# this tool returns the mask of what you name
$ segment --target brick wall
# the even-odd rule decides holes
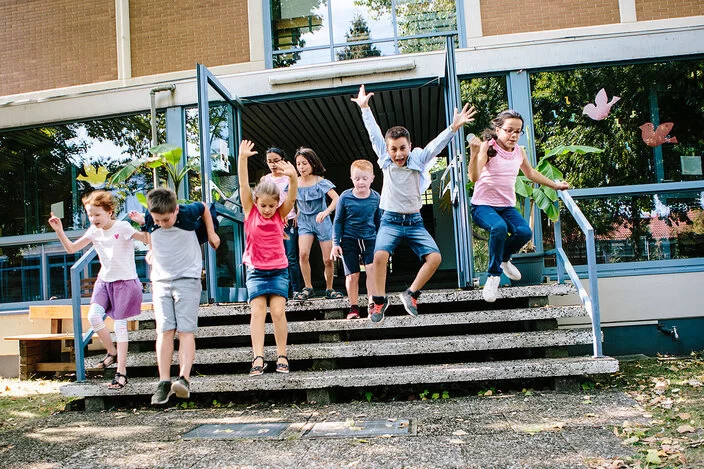
[[[704,15],[704,1],[700,0],[636,0],[636,17],[638,21],[652,20],[683,17],[690,16]]]
[[[25,92],[117,79],[117,65],[115,11],[115,2],[111,0],[1,0],[0,5],[0,96]]]
[[[182,0],[130,0],[130,23],[132,66],[132,75],[136,77],[174,71],[194,70],[197,62],[210,66],[249,62],[249,44],[247,0],[210,0],[204,1]]]
[[[620,22],[618,0],[594,0],[577,2],[573,0],[514,0],[510,2],[501,2],[494,0],[481,0],[482,29],[485,36],[489,36],[523,32],[541,31],[575,27],[589,26],[616,23]]]

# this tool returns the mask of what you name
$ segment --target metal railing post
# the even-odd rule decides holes
[[[592,319],[593,339],[594,357],[598,358],[603,357],[602,346],[600,320],[600,313],[598,289],[598,282],[596,256],[594,234],[594,229],[589,229],[586,234],[586,241],[590,291],[589,294],[592,301]]]
[[[82,326],[81,301],[80,284],[80,273],[83,267],[81,263],[88,253],[86,253],[81,258],[70,270],[71,286],[71,292],[73,315],[74,347],[76,370],[76,382],[84,382],[86,378],[84,356],[84,346]]]
[[[564,273],[565,273],[563,257],[558,253],[563,248],[562,244],[561,233],[561,221],[558,214],[558,219],[554,223],[554,231],[555,247],[558,252],[556,255],[556,259],[557,279],[559,284],[564,284]],[[558,201],[555,201],[554,204],[557,209],[559,215],[559,205]]]

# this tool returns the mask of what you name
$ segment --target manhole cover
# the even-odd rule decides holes
[[[302,436],[304,438],[345,438],[350,437],[354,438],[386,436],[415,436],[415,429],[410,419],[365,420],[354,420],[350,419],[344,422],[323,422],[315,423],[311,429]]]
[[[251,438],[275,438],[280,436],[290,426],[290,422],[276,422],[274,423],[247,423],[225,424],[206,424],[198,426],[184,435],[183,439],[228,439]]]

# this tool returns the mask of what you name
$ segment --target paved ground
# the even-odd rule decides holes
[[[536,392],[529,396],[521,394],[402,402],[369,403],[359,402],[328,405],[262,404],[224,408],[186,410],[175,408],[163,410],[142,409],[93,413],[68,411],[0,432],[0,468],[87,468],[91,467],[142,468],[215,468],[219,467],[296,468],[346,467],[469,468],[574,468],[597,467],[603,462],[632,455],[613,433],[613,427],[627,420],[634,422],[644,421],[642,410],[624,393],[613,391],[591,391],[589,395],[580,393]],[[390,418],[409,418],[415,424],[416,436],[402,437],[302,439],[300,428],[313,422],[346,421],[350,419],[385,420]],[[214,424],[287,421],[295,424],[278,439],[184,440],[182,435],[202,424]]]

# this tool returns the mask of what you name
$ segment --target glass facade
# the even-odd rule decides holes
[[[271,0],[271,19],[273,67],[286,67],[296,64],[310,64],[444,49],[444,36],[458,33],[457,4],[452,0],[285,0]]]
[[[557,145],[586,145],[604,149],[603,153],[582,155],[570,153],[553,157],[553,163],[560,168],[573,188],[591,188],[702,180],[701,160],[704,151],[704,60],[682,60],[676,61],[542,72],[531,74],[532,102],[538,158]],[[598,262],[605,264],[704,257],[702,219],[704,200],[702,192],[581,198],[576,201],[595,229]],[[583,234],[569,214],[563,211],[561,215],[564,246],[574,264],[586,264]],[[552,227],[543,216],[543,231],[546,250],[554,246]]]
[[[83,253],[67,254],[58,242],[47,242],[46,233],[53,233],[47,222],[52,213],[64,219],[64,228],[71,239],[76,240],[89,225],[80,200],[84,195],[96,189],[112,190],[120,201],[122,213],[140,206],[131,194],[145,191],[151,184],[151,170],[145,169],[139,171],[125,183],[114,185],[109,183],[109,177],[128,162],[147,157],[151,138],[151,130],[149,113],[124,117],[0,132],[0,190],[3,194],[0,198],[0,303],[46,300],[53,298],[69,298],[70,290],[69,268]],[[143,250],[137,253],[139,275],[146,280],[147,273]],[[100,267],[96,258],[86,273],[86,277],[94,277]],[[164,118],[161,114],[158,119],[158,128],[163,139]]]

